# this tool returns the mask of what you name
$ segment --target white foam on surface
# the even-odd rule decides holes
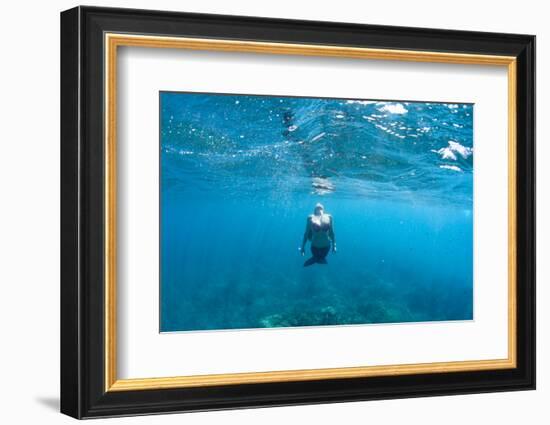
[[[432,150],[432,152],[437,153],[441,156],[442,159],[446,159],[455,161],[458,159],[456,154],[460,155],[464,159],[466,159],[473,154],[473,149],[462,145],[458,142],[449,140],[448,142],[448,146],[437,150]]]
[[[462,172],[462,169],[459,167],[455,165],[440,165],[440,168],[445,169],[454,170],[452,171]]]
[[[382,112],[386,112],[394,114],[405,114],[409,111],[400,103],[388,103],[390,104],[386,104],[380,108],[378,110]]]

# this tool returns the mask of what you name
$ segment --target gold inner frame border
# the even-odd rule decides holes
[[[517,141],[516,116],[516,95],[517,77],[515,56],[506,56],[368,48],[302,44],[156,36],[106,33],[104,37],[105,57],[104,69],[105,83],[104,87],[105,103],[104,127],[105,168],[104,205],[105,222],[104,323],[105,352],[104,391],[127,391],[209,386],[266,383],[331,379],[405,375],[425,373],[445,373],[465,371],[477,371],[515,368],[517,364],[516,341],[517,323],[516,274],[517,242],[516,145]],[[116,169],[117,103],[117,52],[119,46],[180,49],[290,55],[319,56],[364,59],[502,66],[507,67],[508,79],[508,357],[504,359],[443,362],[351,367],[252,372],[203,375],[117,379],[116,269],[117,261],[116,227],[117,195]]]

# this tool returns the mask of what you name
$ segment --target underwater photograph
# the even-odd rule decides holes
[[[473,320],[473,104],[387,100],[326,98],[182,92],[160,92],[160,283],[160,332],[377,324]]]

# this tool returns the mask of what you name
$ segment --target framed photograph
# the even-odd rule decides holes
[[[79,7],[61,13],[61,250],[61,412],[80,418],[535,389],[535,36],[107,8]]]

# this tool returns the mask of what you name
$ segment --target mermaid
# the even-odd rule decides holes
[[[302,244],[299,250],[305,256],[305,246],[308,240],[312,243],[310,246],[312,257],[305,261],[304,267],[310,266],[316,263],[321,264],[327,264],[326,257],[331,249],[333,253],[336,253],[336,246],[332,215],[325,213],[323,204],[316,203],[313,214],[308,216]]]

